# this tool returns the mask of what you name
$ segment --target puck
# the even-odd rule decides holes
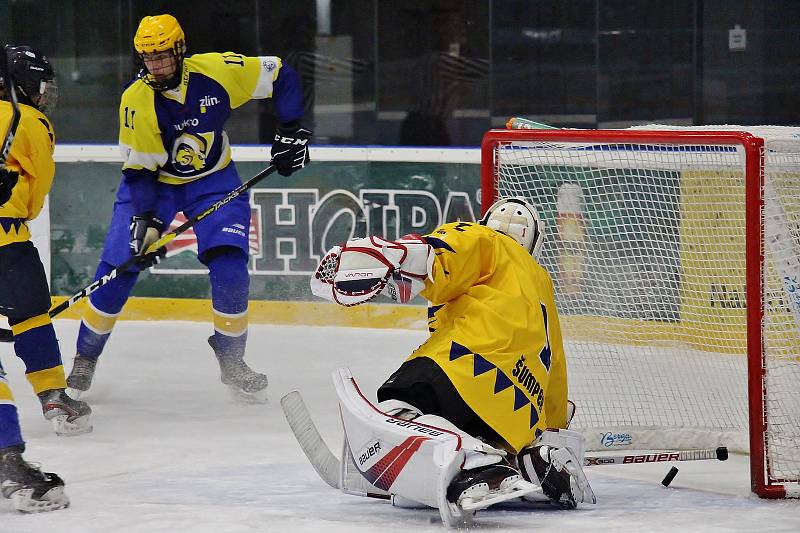
[[[678,472],[678,468],[673,466],[663,479],[661,483],[666,487],[668,487],[677,474]]]

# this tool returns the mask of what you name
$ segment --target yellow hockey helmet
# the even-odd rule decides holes
[[[176,56],[182,57],[185,51],[185,38],[183,30],[175,17],[168,14],[149,16],[142,18],[134,37],[134,47],[138,54],[147,54],[171,50],[175,52]]]

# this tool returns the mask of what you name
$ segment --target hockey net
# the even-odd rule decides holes
[[[570,396],[579,406],[572,427],[585,433],[589,449],[685,449],[727,446],[731,451],[750,452],[754,491],[765,497],[800,496],[800,262],[800,137],[790,128],[762,128],[758,131],[652,130],[491,130],[484,138],[482,150],[482,202],[484,210],[499,196],[523,196],[536,205],[548,229],[539,260],[553,277],[568,363]]]

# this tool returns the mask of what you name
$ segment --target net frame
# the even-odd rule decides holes
[[[745,198],[745,259],[746,337],[749,437],[751,488],[760,497],[771,498],[800,497],[799,480],[774,475],[768,455],[769,437],[767,430],[767,396],[766,351],[764,333],[765,254],[764,233],[765,142],[763,138],[744,131],[720,130],[491,130],[485,134],[481,147],[482,208],[483,212],[497,199],[498,160],[501,156],[497,146],[530,142],[553,143],[589,143],[645,145],[714,145],[735,147],[744,154],[743,170],[745,174],[744,192]]]

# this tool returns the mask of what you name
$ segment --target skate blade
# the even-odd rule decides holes
[[[65,391],[67,395],[71,398],[75,400],[79,400],[87,391],[79,390],[81,389],[70,388],[68,387]]]
[[[44,494],[40,500],[33,499],[33,489],[22,489],[13,493],[10,498],[16,510],[23,513],[34,513],[45,512],[63,509],[69,506],[70,502],[63,490],[63,487],[54,487]]]
[[[495,504],[515,499],[541,491],[541,487],[520,478],[513,483],[501,489],[493,490],[478,498],[469,496],[463,499],[459,502],[459,506],[466,511],[475,511],[483,509]]]
[[[252,393],[244,391],[236,387],[227,384],[227,386],[229,393],[234,400],[240,403],[249,404],[262,404],[268,402],[268,387]]]
[[[75,436],[92,432],[93,428],[87,416],[79,417],[72,420],[68,420],[69,416],[66,414],[54,416],[51,420],[55,433],[60,436]]]

